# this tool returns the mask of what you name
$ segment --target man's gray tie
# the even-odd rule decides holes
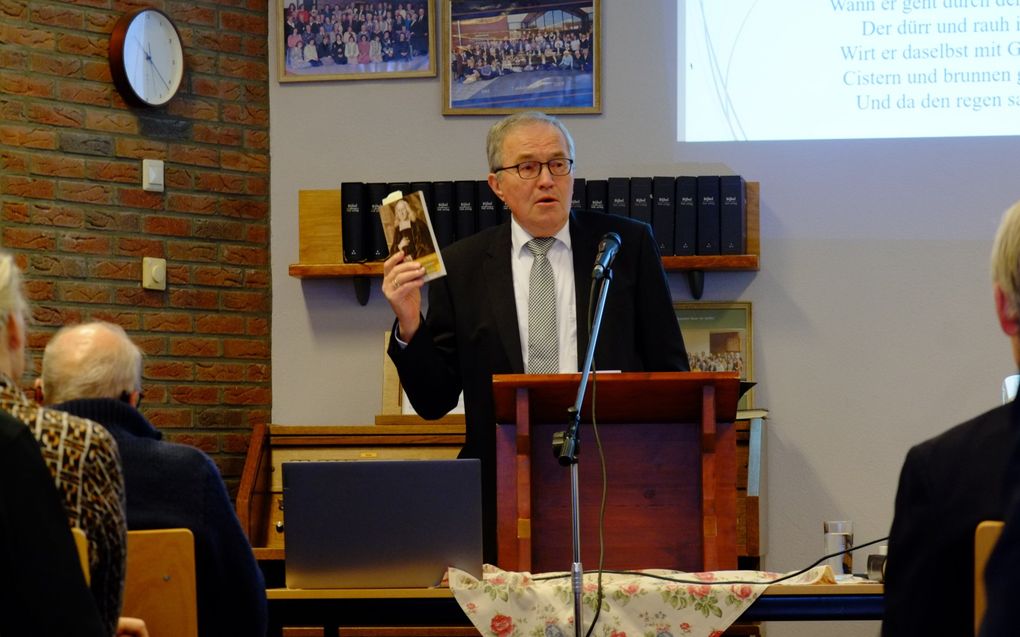
[[[530,273],[529,286],[528,319],[529,357],[527,368],[528,373],[541,374],[559,373],[558,355],[558,328],[556,316],[556,303],[555,282],[552,267],[547,257],[547,253],[555,241],[552,237],[531,239],[526,245],[535,257]]]

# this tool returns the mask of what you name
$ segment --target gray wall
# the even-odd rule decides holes
[[[795,570],[820,555],[822,519],[854,519],[858,543],[888,534],[899,467],[909,446],[997,404],[1001,379],[1016,367],[995,319],[986,258],[1000,214],[1020,193],[1015,181],[1016,138],[717,144],[675,144],[675,3],[671,0],[632,2],[603,0],[603,114],[565,118],[577,141],[578,175],[593,178],[633,175],[737,173],[761,182],[761,271],[754,273],[708,273],[704,300],[744,300],[753,302],[756,402],[771,411],[767,427],[767,567],[777,571]],[[441,79],[279,84],[271,58],[273,342],[273,422],[285,424],[371,424],[380,404],[383,332],[393,319],[374,279],[370,304],[358,306],[350,280],[303,281],[288,276],[287,267],[298,260],[297,191],[338,187],[339,182],[485,178],[484,135],[493,117],[441,116]],[[876,622],[833,627],[832,635],[874,635]],[[817,626],[770,625],[769,635],[810,635]],[[691,299],[682,274],[670,275],[674,300]]]

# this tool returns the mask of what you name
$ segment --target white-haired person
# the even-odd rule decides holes
[[[194,447],[163,441],[161,433],[139,412],[142,390],[142,353],[120,326],[100,321],[61,328],[50,340],[43,355],[41,386],[44,403],[52,407],[99,423],[115,438],[120,450],[127,496],[126,512],[129,529],[188,528],[194,534],[199,636],[210,637],[222,635],[261,637],[267,632],[267,612],[264,580],[233,507],[218,469],[210,457]]]
[[[25,371],[27,334],[28,305],[24,295],[21,272],[11,254],[0,251],[0,409],[24,424],[38,443],[42,455],[60,493],[70,526],[82,529],[89,541],[89,565],[91,590],[108,635],[115,635],[122,601],[126,548],[126,525],[124,513],[124,489],[117,446],[111,435],[99,425],[63,412],[41,407],[20,388],[19,383]]]

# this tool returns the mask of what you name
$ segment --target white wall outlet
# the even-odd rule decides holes
[[[161,258],[143,257],[142,266],[142,286],[144,289],[159,290],[166,290],[167,285],[166,274],[166,259]]]
[[[160,192],[164,192],[164,164],[163,160],[151,159],[143,159],[142,164],[142,186],[144,191]]]

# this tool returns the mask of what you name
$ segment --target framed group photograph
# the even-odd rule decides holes
[[[750,302],[682,302],[674,305],[688,355],[691,371],[713,372],[724,371],[738,371],[741,380],[753,381],[752,309]],[[752,388],[743,396],[738,404],[740,410],[752,409],[754,405]]]
[[[600,0],[441,0],[443,4],[443,114],[505,114],[520,110],[535,109],[557,114],[601,112],[600,17]]]
[[[406,2],[346,0],[274,0],[276,4],[278,77],[281,82],[407,78],[412,77],[430,77],[436,75],[435,16],[435,0],[411,0]]]

